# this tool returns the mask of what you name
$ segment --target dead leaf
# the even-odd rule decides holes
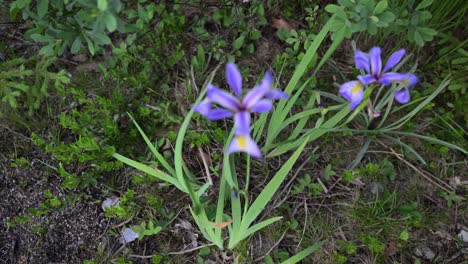
[[[219,228],[224,228],[231,224],[233,222],[232,219],[226,222],[213,223],[213,226]]]
[[[277,19],[273,18],[272,17],[271,24],[272,26],[279,30],[281,29],[285,29],[289,31],[293,30],[295,28],[292,25],[282,18]]]

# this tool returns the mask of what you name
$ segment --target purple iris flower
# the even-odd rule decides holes
[[[408,73],[399,73],[389,71],[399,63],[405,54],[405,49],[400,49],[391,55],[383,68],[382,69],[381,49],[378,47],[373,47],[368,54],[356,49],[355,56],[355,60],[356,68],[364,70],[367,74],[358,76],[358,80],[347,82],[342,85],[341,86],[339,91],[341,95],[351,102],[350,109],[353,110],[361,103],[364,97],[364,87],[375,82],[382,85],[389,85],[392,83],[398,83],[402,86],[400,90],[396,91],[394,95],[397,101],[403,104],[409,102],[410,98],[409,89],[415,86],[419,79],[414,74]]]
[[[274,86],[273,77],[271,72],[269,71],[267,71],[260,85],[263,85],[269,87],[269,91],[265,94],[265,97],[274,100],[286,99],[288,98],[288,94],[285,93],[280,90]]]
[[[252,157],[260,157],[262,156],[259,148],[255,142],[250,136],[250,131],[251,113],[263,113],[269,111],[274,107],[270,99],[278,99],[287,98],[287,95],[278,90],[273,87],[273,81],[271,73],[267,73],[259,85],[255,87],[242,97],[242,76],[234,63],[228,63],[226,67],[226,78],[229,85],[232,88],[234,95],[227,92],[211,84],[208,85],[207,97],[200,103],[194,107],[195,111],[213,121],[223,119],[234,116],[235,136],[228,148],[228,154],[241,151],[249,153]],[[213,104],[218,104],[219,108],[212,108]]]

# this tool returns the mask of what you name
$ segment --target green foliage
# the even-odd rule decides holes
[[[193,33],[204,42],[204,49],[207,53],[207,57],[206,61],[210,61],[213,58],[218,61],[224,61],[228,55],[228,60],[232,60],[236,57],[248,56],[256,51],[257,45],[262,36],[261,28],[268,24],[265,14],[263,3],[258,1],[254,1],[248,5],[237,5],[232,1],[226,1],[225,4],[220,6],[214,10],[211,18],[195,15]],[[219,30],[227,30],[229,39],[224,36],[219,36]],[[195,62],[192,58],[192,65],[197,66],[200,62],[200,56],[198,53]],[[216,32],[212,32],[213,23],[217,30]],[[232,8],[233,4],[237,8]]]
[[[427,10],[430,5],[432,5],[433,0],[424,0],[416,5],[415,1],[406,1],[400,5],[396,5],[392,7],[392,11],[398,16],[394,23],[393,22],[389,29],[396,34],[400,32],[407,32],[407,39],[412,42],[415,42],[418,46],[422,47],[425,43],[433,40],[433,37],[437,35],[437,31],[429,27],[428,26],[432,17],[431,13]]]
[[[304,177],[299,179],[297,184],[293,186],[293,188],[291,194],[296,195],[302,193],[307,190],[307,194],[312,197],[316,196],[322,193],[323,192],[323,188],[321,184],[319,183],[312,183],[311,180],[311,176],[307,173]]]
[[[12,110],[20,111],[26,109],[31,113],[39,108],[44,99],[48,97],[52,87],[57,89],[61,88],[70,81],[64,69],[58,72],[50,71],[54,59],[45,57],[36,57],[29,59],[22,58],[14,59],[0,63],[0,98],[3,103],[0,109],[0,117]]]
[[[406,34],[408,41],[413,42],[422,47],[427,42],[431,41],[437,33],[437,31],[429,27],[430,21],[432,14],[426,9],[431,5],[434,0],[424,0],[415,6],[415,1],[403,1],[400,3],[393,1],[382,0],[378,1],[372,0],[338,0],[339,5],[331,4],[324,9],[335,16],[331,29],[335,34],[343,32],[348,39],[353,33],[360,32],[366,32],[372,35],[376,35],[379,31],[385,32],[384,36],[391,34],[399,35]]]
[[[452,191],[448,193],[444,192],[442,192],[441,195],[442,196],[447,200],[447,205],[448,207],[452,207],[455,204],[462,202],[464,199],[460,196],[455,193],[457,192]]]
[[[420,211],[421,209],[417,202],[407,203],[403,202],[402,197],[398,197],[397,191],[391,192],[384,191],[368,198],[360,198],[357,204],[354,205],[352,215],[353,219],[357,220],[357,229],[358,237],[374,257],[374,261],[378,262],[382,259],[386,241],[393,241],[397,240],[406,241],[410,240],[410,232],[411,228],[421,227],[425,220],[423,215]],[[407,246],[405,242],[397,246],[403,248]],[[346,253],[340,248],[340,253]]]
[[[294,60],[290,60],[290,63],[295,63],[303,58],[305,54],[304,51],[309,48],[316,35],[309,30],[301,29],[288,31],[284,29],[280,29],[277,33],[277,36],[291,46],[286,48],[284,53],[278,55],[280,58],[285,57],[290,58],[294,58]],[[315,64],[317,57],[315,57],[310,64]]]
[[[21,157],[17,159],[14,162],[10,163],[10,166],[14,168],[24,168],[31,167],[31,164],[29,160],[25,157]]]
[[[454,110],[454,114],[444,115],[444,118],[459,132],[451,131],[449,134],[454,132],[463,135],[465,131],[452,122],[448,121],[453,118],[459,119],[464,121],[465,127],[468,126],[468,115],[465,102],[468,100],[468,93],[466,88],[466,84],[468,81],[468,76],[465,74],[468,70],[468,61],[467,40],[461,41],[451,34],[442,34],[437,46],[439,49],[437,54],[438,58],[435,62],[427,66],[427,70],[432,70],[438,72],[433,76],[441,76],[450,75],[451,81],[447,88],[447,91],[444,93],[445,105]]]
[[[369,249],[374,256],[380,256],[383,252],[385,250],[385,246],[383,242],[378,239],[375,235],[367,235],[363,237],[363,242],[365,246]]]
[[[333,259],[334,259],[336,263],[338,263],[342,264],[347,263],[348,259],[349,256],[353,256],[355,255],[357,251],[357,246],[351,241],[347,241],[339,240],[337,241],[338,247],[338,251],[333,253]]]
[[[111,206],[106,208],[106,212],[105,216],[108,217],[115,217],[119,219],[129,219],[135,214],[137,210],[135,200],[135,194],[134,190],[130,189],[128,189],[126,193],[122,195],[119,199],[119,204],[116,206]],[[140,226],[140,231],[144,232],[147,229],[143,229],[147,226]]]
[[[335,5],[333,4],[326,6],[325,10],[330,13],[334,14],[335,18],[331,27],[331,32],[345,32],[345,37],[350,38],[353,33],[358,32],[367,32],[373,36],[377,33],[379,28],[387,28],[395,19],[395,15],[389,9],[387,0],[382,0],[376,3],[374,0],[358,0],[354,1],[350,0],[340,0],[337,2],[341,5]]]
[[[118,124],[114,118],[118,111],[119,105],[123,103],[123,99],[115,97],[113,101],[99,96],[92,98],[88,97],[84,91],[73,88],[65,90],[60,90],[59,94],[72,96],[75,106],[67,112],[62,112],[59,117],[60,125],[66,129],[73,133],[73,137],[63,140],[59,137],[52,137],[51,141],[44,141],[38,135],[33,135],[33,139],[36,144],[52,155],[65,165],[70,165],[75,163],[91,165],[89,169],[84,171],[79,175],[68,174],[62,166],[58,171],[66,179],[62,186],[69,189],[97,184],[97,179],[101,173],[113,170],[120,167],[120,163],[111,159],[112,155],[115,151],[114,143],[118,145],[121,138],[125,137],[119,129]]]
[[[240,57],[244,55],[251,54],[255,51],[255,47],[254,43],[262,37],[262,32],[257,28],[267,25],[263,3],[259,2],[253,2],[251,7],[245,7],[239,6],[239,8],[220,8],[215,11],[213,15],[213,19],[219,26],[223,27],[236,28],[236,32],[233,34],[234,38],[231,44],[233,51],[232,57]],[[239,17],[245,17],[252,18],[248,20],[239,19]]]
[[[117,147],[124,152],[138,150],[138,146],[134,144],[139,138],[134,128],[127,128],[127,111],[136,111],[139,117],[155,121],[154,126],[164,126],[177,123],[178,119],[170,119],[174,114],[169,114],[167,109],[158,109],[161,111],[148,110],[145,105],[131,106],[131,102],[143,95],[137,90],[130,96],[126,96],[117,89],[113,91],[112,99],[106,96],[87,93],[81,88],[58,89],[61,97],[66,99],[69,104],[66,111],[60,112],[59,121],[62,130],[51,130],[48,141],[46,141],[34,133],[32,137],[35,143],[49,153],[61,163],[57,171],[64,177],[63,187],[70,189],[97,184],[97,180],[107,176],[106,172],[116,171],[122,164],[111,157]],[[87,169],[82,170],[77,174],[67,172],[67,168],[72,168],[78,165]],[[150,98],[145,96],[140,102],[147,100],[151,104]],[[159,146],[160,148],[165,141],[160,141]],[[165,102],[165,106],[169,106],[169,102]]]
[[[144,238],[145,236],[149,236],[156,235],[160,232],[162,228],[161,226],[157,226],[155,227],[153,222],[151,221],[146,222],[142,222],[140,225],[132,226],[132,230],[137,233],[138,233],[138,239],[140,240]]]
[[[111,40],[107,34],[116,31],[123,33],[131,31],[131,29],[124,20],[119,17],[119,14],[124,8],[120,0],[106,0],[90,1],[82,0],[76,1],[46,0],[39,0],[36,3],[30,0],[16,0],[11,3],[10,8],[10,15],[12,19],[17,20],[19,14],[23,20],[32,21],[32,28],[25,33],[25,39],[47,44],[38,53],[45,55],[61,55],[69,49],[73,54],[78,53],[87,46],[87,49],[91,55],[104,53],[102,46],[111,44]]]

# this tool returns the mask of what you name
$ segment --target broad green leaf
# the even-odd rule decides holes
[[[50,56],[54,55],[54,51],[55,43],[51,43],[43,47],[39,50],[39,54],[44,55]]]
[[[95,52],[95,50],[94,43],[86,36],[85,35],[86,44],[87,42],[88,49],[91,55],[94,56]]]
[[[330,4],[325,7],[325,11],[329,12],[330,13],[334,13],[338,11],[340,8],[341,10],[341,7],[337,5],[333,4]]]
[[[39,42],[52,42],[56,40],[51,36],[47,35],[43,35],[36,33],[35,34],[31,34],[30,36],[32,40]]]
[[[81,45],[82,44],[81,41],[81,37],[77,37],[73,42],[72,47],[71,45],[71,50],[70,50],[72,54],[76,54],[80,51]]]
[[[108,7],[108,3],[107,0],[98,0],[97,3],[98,8],[101,12],[106,11]]]
[[[424,40],[421,35],[418,31],[415,31],[414,34],[414,40],[418,46],[422,47],[423,45],[424,47]]]
[[[261,36],[262,35],[260,30],[256,29],[255,29],[251,31],[250,34],[250,39],[253,40],[258,40]]]
[[[48,8],[49,2],[48,0],[39,0],[37,3],[37,16],[38,14],[39,18],[43,18],[48,12]]]
[[[89,34],[90,38],[94,40],[97,44],[102,45],[104,45],[111,44],[111,40],[106,34],[102,33],[93,32]]]
[[[432,5],[433,1],[434,0],[423,0],[423,1],[419,3],[416,7],[416,10],[420,10],[425,8],[431,5]]]
[[[379,1],[374,9],[373,13],[374,15],[378,15],[387,9],[388,5],[388,2],[385,0],[381,0],[383,1]]]
[[[245,38],[245,35],[243,34],[241,34],[238,38],[234,40],[232,44],[233,48],[237,50],[241,48],[243,46]]]
[[[117,28],[117,21],[116,17],[112,14],[108,12],[106,12],[104,17],[107,30],[110,32],[112,32],[116,30]]]

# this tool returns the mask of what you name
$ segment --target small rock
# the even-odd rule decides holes
[[[377,182],[372,182],[369,187],[369,191],[373,194],[375,195],[379,193],[383,193],[384,189],[383,185],[381,183]]]
[[[432,249],[431,249],[427,246],[426,245],[422,245],[422,246],[417,247],[415,251],[415,255],[419,257],[421,257],[425,259],[432,260],[436,255]]]
[[[458,235],[458,236],[463,242],[468,243],[468,231],[462,230],[461,230],[459,234]]]

